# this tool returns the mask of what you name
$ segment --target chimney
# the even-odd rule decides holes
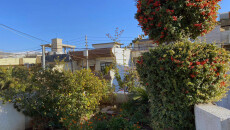
[[[62,39],[56,38],[54,39],[52,39],[52,43],[51,48],[52,52],[54,52],[58,54],[62,54],[63,52],[62,43]]]

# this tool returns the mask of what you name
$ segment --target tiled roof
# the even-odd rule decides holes
[[[88,50],[88,59],[93,59],[103,57],[112,57],[114,56],[112,52],[112,48],[102,48],[98,49]],[[85,59],[86,59],[86,56],[82,55],[85,53],[82,51],[74,51],[69,53],[72,59],[76,61],[78,60]]]

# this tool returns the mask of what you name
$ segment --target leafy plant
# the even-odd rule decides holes
[[[96,111],[100,101],[103,97],[107,94],[108,86],[105,80],[101,80],[95,76],[88,70],[83,70],[77,71],[73,73],[69,71],[59,71],[52,68],[43,69],[39,68],[35,68],[31,70],[26,70],[19,68],[12,69],[0,69],[1,77],[6,77],[1,79],[1,81],[5,81],[7,79],[8,84],[6,88],[0,91],[0,95],[4,101],[8,101],[13,103],[16,108],[32,118],[34,123],[35,128],[43,129],[48,128],[60,128],[67,127],[71,129],[79,125],[80,121],[84,118],[86,118]]]
[[[152,123],[152,127],[155,129],[194,129],[194,117],[193,108],[195,104],[202,103],[212,102],[217,101],[224,97],[228,89],[229,76],[226,74],[229,69],[229,53],[224,49],[216,46],[212,44],[205,44],[191,43],[189,40],[184,42],[179,42],[175,44],[164,46],[159,46],[149,52],[143,53],[143,56],[139,58],[137,65],[137,69],[141,79],[146,87],[149,97],[151,107],[150,107]]]
[[[135,122],[141,124],[145,126],[149,126],[150,124],[150,115],[149,111],[150,107],[148,95],[146,91],[145,87],[141,86],[143,87],[135,87],[133,91],[131,92],[129,96],[130,96],[129,101],[125,103],[123,103],[121,107],[123,111],[122,110],[122,115],[124,115],[124,117],[128,117],[129,118],[131,122]]]
[[[132,99],[135,101],[140,102],[144,104],[147,104],[148,102],[148,95],[146,91],[146,88],[142,86],[138,87],[135,87],[133,91],[132,92]]]

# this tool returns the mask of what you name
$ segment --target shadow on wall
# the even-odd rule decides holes
[[[221,101],[216,102],[217,105],[225,108],[230,110],[230,90],[229,90],[226,95],[228,96],[224,97]]]
[[[114,87],[115,85],[115,92],[118,92],[120,89],[121,91],[121,89],[116,78],[115,77],[115,73],[112,69],[112,72],[110,72],[111,74],[111,83]],[[121,77],[122,80],[124,80],[124,77],[127,72],[126,69],[130,66],[117,65],[118,70],[119,68],[119,73]]]

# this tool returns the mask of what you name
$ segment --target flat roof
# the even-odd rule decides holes
[[[103,43],[91,44],[93,45],[97,45],[110,44],[114,44],[123,45],[123,44],[116,42],[112,42],[108,43]]]
[[[65,48],[75,48],[76,46],[64,44],[62,44],[62,47]],[[51,49],[51,44],[45,44],[43,45],[40,46],[50,47]]]

